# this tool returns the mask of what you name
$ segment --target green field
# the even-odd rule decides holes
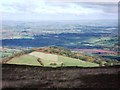
[[[99,66],[99,65],[95,63],[87,62],[77,59],[66,57],[62,56],[58,56],[60,62],[64,62],[65,66],[75,66],[88,67],[92,67]]]
[[[15,49],[10,49],[6,48],[2,51],[0,51],[0,57],[2,58],[9,57],[13,55],[18,52],[21,52],[23,50]]]
[[[37,62],[37,58],[33,56],[27,55],[22,55],[24,56],[16,57],[7,62],[9,64],[16,64],[25,65],[29,65],[40,66],[39,62]]]
[[[17,39],[25,38],[28,39],[32,39],[34,37],[30,36],[24,35],[18,35],[20,36],[15,36],[12,38]]]
[[[17,64],[26,65],[41,66],[41,65],[37,60],[39,57],[41,61],[44,65],[44,66],[49,67],[60,67],[63,63],[63,66],[73,66],[88,67],[95,67],[100,65],[94,63],[82,61],[82,60],[71,58],[63,56],[51,54],[48,54],[40,52],[33,52],[28,55],[24,55],[19,57],[16,57],[7,62],[9,64]],[[55,65],[50,64],[52,63],[55,63]]]

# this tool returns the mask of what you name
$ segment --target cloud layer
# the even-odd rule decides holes
[[[59,2],[57,0],[53,2],[50,2],[46,0],[1,0],[0,13],[1,11],[3,20],[72,20],[89,19],[117,19],[117,3],[115,2],[100,2],[102,3],[94,2],[61,2],[63,1]]]

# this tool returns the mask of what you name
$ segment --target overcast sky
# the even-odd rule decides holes
[[[117,19],[117,14],[118,10],[117,0],[101,0],[101,2],[98,2],[98,0],[94,1],[96,0],[87,0],[84,3],[79,1],[79,2],[75,0],[71,1],[70,0],[65,2],[65,0],[31,0],[0,0],[0,12],[2,15],[2,19],[5,20],[73,20],[90,19]]]

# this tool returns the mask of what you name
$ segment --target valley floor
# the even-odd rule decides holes
[[[3,64],[2,67],[2,87],[3,89],[8,88],[119,88],[120,82],[120,66],[104,67],[89,68],[73,67],[65,67],[57,68],[39,67],[35,66],[17,65]]]

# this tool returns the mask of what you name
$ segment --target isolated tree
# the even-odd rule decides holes
[[[40,65],[44,66],[44,65],[40,58],[37,59],[37,60],[40,64]]]
[[[62,61],[61,66],[62,67],[65,65]]]

